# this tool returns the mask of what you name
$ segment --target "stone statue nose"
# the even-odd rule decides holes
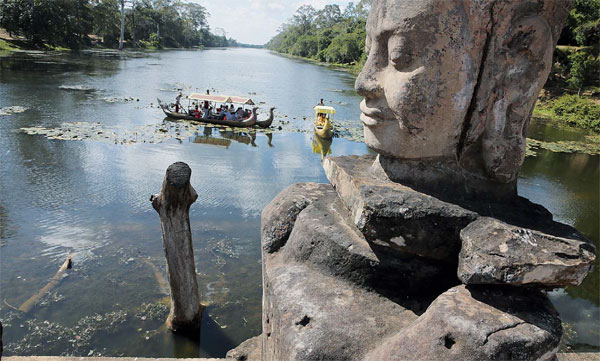
[[[355,82],[355,89],[358,94],[366,98],[372,98],[381,95],[383,92],[383,90],[375,76],[376,73],[374,63],[373,65],[368,59],[362,71],[359,74]]]

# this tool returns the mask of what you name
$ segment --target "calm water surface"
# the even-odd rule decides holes
[[[336,107],[339,121],[351,130],[360,129],[358,104],[361,100],[353,91],[353,75],[282,57],[261,50],[229,49],[223,50],[161,52],[138,57],[20,55],[0,58],[0,107],[23,106],[30,108],[23,113],[0,116],[0,319],[5,325],[4,339],[6,354],[26,355],[35,354],[115,355],[168,357],[223,356],[228,349],[261,332],[260,211],[283,188],[295,182],[325,182],[320,151],[327,152],[328,144],[316,143],[311,132],[312,106],[322,97]],[[198,127],[196,135],[154,144],[123,145],[91,141],[61,141],[15,131],[22,127],[40,126],[53,127],[76,121],[100,122],[106,127],[134,128],[145,125],[168,123],[154,105],[157,97],[172,101],[178,88],[186,92],[197,90],[250,96],[265,109],[272,105],[278,107],[275,125],[283,129],[272,134],[233,133],[217,129]],[[163,327],[165,293],[160,284],[165,265],[159,222],[148,197],[159,190],[167,166],[176,161],[187,162],[193,170],[191,182],[200,196],[190,211],[196,263],[203,300],[208,303],[199,340],[174,336]],[[520,193],[552,211],[558,220],[574,225],[598,244],[599,158],[582,154],[562,154],[538,150],[538,156],[527,158],[519,180]],[[570,344],[579,349],[599,348],[599,280],[597,268],[580,287],[553,291],[550,297],[569,326]],[[74,268],[58,287],[27,315],[18,315],[10,306],[18,307],[48,282],[68,253],[74,256]],[[363,143],[335,137],[329,151],[331,155],[363,154],[369,151]],[[569,133],[534,122],[531,137],[550,140],[581,136],[579,132]]]

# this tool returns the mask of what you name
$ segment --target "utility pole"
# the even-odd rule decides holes
[[[125,0],[121,0],[121,29],[120,33],[119,50],[121,51],[123,48],[124,37],[125,23],[125,13],[124,9],[125,7]]]

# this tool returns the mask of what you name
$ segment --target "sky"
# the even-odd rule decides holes
[[[190,0],[194,2],[200,4],[206,8],[210,14],[208,21],[212,31],[218,34],[217,28],[225,29],[227,37],[232,38],[242,43],[251,44],[264,44],[277,34],[277,30],[281,24],[291,18],[298,7],[305,4],[311,5],[317,9],[321,9],[328,4],[338,4],[342,12],[350,1],[314,0],[223,0],[219,1],[211,0]]]

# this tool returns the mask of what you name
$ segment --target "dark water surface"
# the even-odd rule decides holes
[[[169,357],[224,356],[226,351],[261,331],[260,211],[282,189],[295,182],[326,182],[319,152],[330,145],[315,142],[311,133],[312,106],[322,97],[336,107],[338,119],[354,130],[360,129],[358,104],[361,99],[352,91],[353,75],[251,49],[220,50],[159,52],[140,57],[22,55],[0,58],[0,107],[25,106],[26,112],[0,116],[0,320],[5,324],[4,340],[6,355],[111,355]],[[172,126],[155,106],[157,96],[172,101],[176,90],[193,91],[209,88],[216,92],[250,96],[265,109],[272,104],[278,108],[275,125],[284,129],[273,133],[240,133],[198,126],[197,135],[151,144],[120,145],[108,142],[51,140],[39,135],[28,135],[16,130],[34,126],[55,127],[76,121],[101,122],[105,128],[130,128],[158,124]],[[192,183],[200,196],[189,211],[202,299],[209,304],[204,316],[200,341],[174,336],[161,325],[165,315],[165,294],[154,274],[164,274],[164,259],[159,222],[148,197],[159,190],[167,165],[182,160],[192,167]],[[537,157],[528,157],[519,178],[520,193],[547,207],[559,220],[574,225],[598,244],[599,157],[582,154],[563,154],[540,150]],[[600,324],[599,276],[597,267],[581,286],[552,292],[552,300],[568,325],[571,345],[578,349],[599,348]],[[27,315],[18,315],[9,305],[17,307],[46,284],[69,253],[74,257],[74,268],[60,285]],[[363,154],[369,151],[363,143],[336,137],[330,147],[331,155]],[[534,122],[531,132],[540,139],[560,138],[564,132]]]

